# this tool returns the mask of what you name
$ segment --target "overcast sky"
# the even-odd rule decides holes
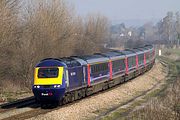
[[[86,15],[90,13],[100,13],[108,17],[108,18],[113,21],[120,20],[126,19],[124,20],[131,19],[142,19],[144,20],[159,19],[165,16],[168,11],[172,11],[175,12],[180,11],[180,0],[68,0],[70,4],[74,4],[76,10],[79,15]]]

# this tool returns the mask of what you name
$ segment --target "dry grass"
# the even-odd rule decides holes
[[[127,119],[131,119],[150,120],[179,120],[180,118],[180,77],[178,80],[169,87],[168,88],[165,92],[165,96],[164,96],[161,98],[154,98],[149,101],[144,107],[136,110],[131,113],[127,118]]]

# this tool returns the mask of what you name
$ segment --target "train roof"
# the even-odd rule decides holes
[[[64,66],[65,64],[59,61],[61,61],[61,60],[57,58],[46,58],[40,61],[40,62],[36,64],[36,67],[44,67],[57,66],[62,66],[60,65]]]
[[[127,50],[121,51],[121,52],[127,56],[132,56],[136,54],[136,53],[131,50],[125,49]]]
[[[56,58],[44,58],[46,59],[42,59],[40,62],[48,60],[55,60],[60,61],[60,59]]]
[[[124,50],[114,50],[114,52],[116,52],[122,55],[129,56],[127,57],[131,56],[136,55],[134,54],[136,53],[131,50],[128,49]]]
[[[153,49],[153,46],[151,45],[145,45],[144,47],[148,49]]]
[[[138,47],[140,48],[136,48],[144,52],[146,52],[150,49],[143,47]]]
[[[119,52],[111,51],[104,53],[94,53],[96,54],[104,56],[110,58],[112,60],[116,59],[120,59],[125,58],[125,55]]]
[[[147,45],[143,46],[146,47],[153,48],[153,45]]]
[[[122,56],[124,56],[124,54],[120,52],[112,51],[108,51],[110,52],[102,53],[95,53],[101,55],[108,57]]]
[[[85,55],[83,56],[77,56],[80,58],[86,60],[95,59],[104,57],[101,55]]]
[[[84,60],[73,57],[64,57],[62,58],[46,58],[42,60],[41,60],[39,64],[42,62],[48,61],[52,60],[61,62],[62,63],[68,67],[73,67],[80,66],[86,64],[87,64]]]
[[[65,58],[61,58],[59,59],[67,65],[67,67],[70,67],[81,66],[81,63],[75,59],[71,57],[63,57]]]
[[[146,45],[143,47],[135,48],[131,49],[119,50],[115,50],[104,53],[96,53],[93,55],[76,56],[67,57],[59,58],[48,58],[41,60],[39,64],[36,65],[39,66],[40,66],[46,63],[47,65],[48,61],[52,61],[53,59],[54,63],[54,64],[58,62],[58,63],[60,62],[63,64],[61,65],[66,65],[68,67],[73,67],[89,64],[93,64],[107,62],[110,60],[121,59],[125,57],[125,56],[129,57],[132,56],[136,56],[134,55],[139,54],[152,50],[153,48],[153,46],[151,45]]]
[[[78,58],[85,60],[86,62],[90,64],[104,62],[106,62],[110,59],[107,57],[103,57],[105,56],[94,54],[96,55],[91,55],[79,56]]]
[[[137,54],[140,54],[145,53],[143,51],[137,48],[133,48],[132,51],[133,51]]]

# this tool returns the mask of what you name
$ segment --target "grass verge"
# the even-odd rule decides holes
[[[102,118],[100,119],[105,120],[114,120],[119,119],[123,120],[130,119],[136,119],[134,120],[141,118],[139,117],[146,119],[146,114],[141,114],[144,113],[140,110],[136,110],[139,109],[140,109],[146,106],[147,103],[153,98],[160,99],[164,99],[167,95],[167,90],[172,84],[176,82],[178,74],[180,71],[180,62],[174,61],[171,59],[164,57],[159,57],[158,59],[163,62],[167,64],[169,69],[168,71],[168,75],[167,76],[164,84],[148,93],[139,99],[135,100],[131,103],[127,105],[124,106],[126,107],[120,107],[110,113]],[[129,117],[129,114],[133,113],[135,111],[139,111],[135,113],[137,114],[133,114],[133,116]],[[177,106],[180,104],[177,104],[175,108],[179,108]],[[140,111],[143,113],[138,113]],[[172,115],[168,115],[171,116],[172,118]],[[145,117],[140,117],[143,116]],[[146,111],[147,113],[147,110]],[[140,115],[142,116],[139,116]]]

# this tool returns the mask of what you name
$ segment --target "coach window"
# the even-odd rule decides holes
[[[118,67],[118,61],[120,60],[116,60],[112,62],[112,68],[114,72],[117,72],[118,70],[117,71]]]
[[[102,67],[101,71],[104,71],[105,70],[105,66],[104,63],[101,65]]]
[[[147,52],[146,55],[146,61],[149,62],[149,54],[151,53]]]
[[[132,58],[133,57],[129,57],[128,60],[128,67],[131,68],[133,63]]]
[[[138,60],[139,61],[139,65],[143,64],[144,56],[143,54],[140,54]]]
[[[133,56],[133,67],[136,66],[136,58],[137,57]]]
[[[92,65],[91,68],[92,71],[91,72],[92,74],[96,72],[96,65]]]
[[[105,69],[105,64],[104,63],[100,66],[102,66],[102,69],[100,70],[104,71]]]
[[[99,69],[99,66],[97,65],[95,65],[95,73],[97,73]]]
[[[103,71],[109,70],[108,69],[108,63],[104,63],[102,64],[103,66]]]
[[[125,64],[124,59],[121,59],[120,62],[120,67],[121,65],[120,70],[124,70],[125,68]]]

